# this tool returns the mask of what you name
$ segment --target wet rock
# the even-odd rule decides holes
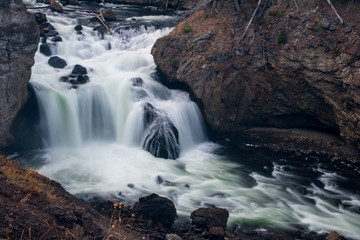
[[[40,24],[46,22],[47,22],[46,14],[42,13],[35,13],[35,19],[38,24]]]
[[[50,5],[50,9],[56,12],[61,12],[59,13],[63,12],[63,8],[62,5],[54,1],[55,2],[51,2]]]
[[[49,61],[48,59],[48,64],[53,67],[56,68],[63,68],[68,65],[67,64],[65,60],[57,56],[52,56],[54,57],[50,57]]]
[[[202,227],[209,229],[212,227],[218,227],[225,228],[227,224],[227,220],[229,216],[229,214],[228,210],[219,208],[200,208],[191,213],[191,215],[192,223],[197,226]]]
[[[73,28],[77,31],[81,31],[83,29],[82,25],[77,25]]]
[[[54,36],[51,40],[51,41],[56,42],[61,42],[62,40],[63,39],[59,36]]]
[[[46,56],[50,56],[52,55],[51,50],[49,44],[45,43],[44,43],[40,45],[40,53],[44,54]]]
[[[139,202],[135,203],[133,210],[136,216],[142,216],[149,219],[154,223],[158,223],[166,227],[171,227],[175,220],[176,215],[176,211],[175,206],[172,201],[164,197],[162,197],[156,194],[152,194],[148,196],[140,198]]]
[[[106,20],[110,21],[114,21],[116,20],[116,16],[114,11],[110,8],[109,8],[104,11],[103,12],[103,16],[105,19]]]
[[[89,77],[86,75],[79,75],[76,80],[77,81],[71,80],[70,79],[70,83],[75,84],[84,84],[88,82],[89,81]]]
[[[133,86],[142,87],[143,85],[143,79],[141,78],[132,78],[131,80],[133,84],[132,83]]]
[[[72,74],[80,74],[84,75],[87,74],[87,69],[84,67],[78,64],[76,64],[73,69],[72,72]]]

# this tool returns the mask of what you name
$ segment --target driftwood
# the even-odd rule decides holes
[[[344,21],[340,15],[338,13],[333,5],[330,0],[327,0],[327,1],[336,15],[339,20],[340,20],[341,24],[345,23],[344,22]]]
[[[101,18],[100,16],[97,16],[97,19],[100,21],[110,34],[112,34],[111,30],[109,29],[105,23]]]
[[[244,32],[241,37],[239,41],[239,42],[242,41],[242,40],[245,36],[255,16],[257,12],[262,1],[263,0],[259,0],[256,8],[255,11],[254,11],[252,16],[245,30],[244,31]]]

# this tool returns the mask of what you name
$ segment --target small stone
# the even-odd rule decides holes
[[[54,36],[51,40],[51,41],[56,42],[61,42],[62,40],[63,39],[59,36]]]
[[[182,238],[175,234],[166,234],[165,239],[168,240],[182,240]]]
[[[49,65],[55,68],[64,68],[67,64],[65,60],[57,56],[54,56],[49,58],[48,63]]]
[[[80,74],[84,75],[87,74],[87,69],[84,67],[78,64],[77,63],[74,67],[73,71],[72,69],[72,74]]]
[[[62,5],[56,2],[50,4],[50,9],[57,12],[63,12],[63,8]]]
[[[223,228],[221,227],[211,227],[209,231],[209,236],[210,234],[209,238],[213,240],[223,240],[225,235],[225,232]]]
[[[69,77],[65,76],[61,76],[63,77],[60,77],[60,81],[63,82],[69,82]]]
[[[328,234],[327,235],[325,239],[328,240],[342,240],[342,237],[335,231],[332,232]]]
[[[80,25],[77,25],[73,28],[77,31],[81,31],[83,29],[82,25],[78,24]]]
[[[78,84],[83,84],[89,81],[89,77],[86,75],[80,75],[76,78],[78,79],[76,80]]]

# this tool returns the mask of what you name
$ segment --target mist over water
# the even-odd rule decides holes
[[[176,16],[143,15],[127,10],[127,14],[121,23],[113,25],[113,35],[100,34],[89,27],[83,26],[82,34],[77,34],[74,28],[87,15],[83,13],[71,13],[67,15],[56,15],[48,14],[47,18],[63,38],[62,42],[51,44],[52,53],[66,60],[68,65],[63,69],[56,69],[49,66],[47,62],[49,58],[37,51],[31,79],[39,102],[42,119],[41,125],[43,140],[46,147],[32,156],[28,160],[40,173],[60,182],[66,190],[83,198],[99,195],[109,199],[113,198],[131,204],[143,196],[154,192],[172,199],[176,206],[179,217],[188,218],[191,212],[200,207],[216,206],[228,209],[230,213],[229,224],[249,225],[253,224],[259,227],[275,227],[289,229],[299,226],[315,231],[324,232],[337,231],[348,238],[359,239],[360,233],[360,196],[339,187],[338,182],[348,181],[337,174],[326,171],[319,167],[311,169],[310,173],[301,166],[291,165],[288,161],[278,162],[271,162],[267,165],[255,167],[245,161],[231,159],[220,151],[223,147],[208,140],[201,112],[194,102],[190,100],[188,93],[177,90],[171,90],[160,84],[154,77],[156,67],[150,53],[152,45],[160,37],[167,34],[172,30],[165,23],[178,20]],[[142,148],[149,129],[144,122],[146,104],[151,104],[156,111],[157,116],[175,126],[178,132],[178,143],[180,154],[176,160],[157,158]],[[69,75],[76,63],[86,67],[91,81],[74,89],[71,84],[59,81],[61,77]],[[115,10],[124,11],[119,4]]]

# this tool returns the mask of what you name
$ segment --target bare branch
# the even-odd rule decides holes
[[[294,2],[298,13],[299,10],[296,0],[294,0]]]
[[[240,12],[240,9],[239,0],[234,0],[235,5],[237,12]]]
[[[262,1],[263,0],[259,0],[256,8],[255,11],[254,11],[252,16],[245,30],[244,31],[244,32],[241,37],[239,41],[240,42],[245,36],[255,16]]]
[[[342,25],[344,22],[344,20],[342,18],[337,12],[334,6],[333,5],[330,0],[327,0],[327,1],[338,18],[340,21]]]

